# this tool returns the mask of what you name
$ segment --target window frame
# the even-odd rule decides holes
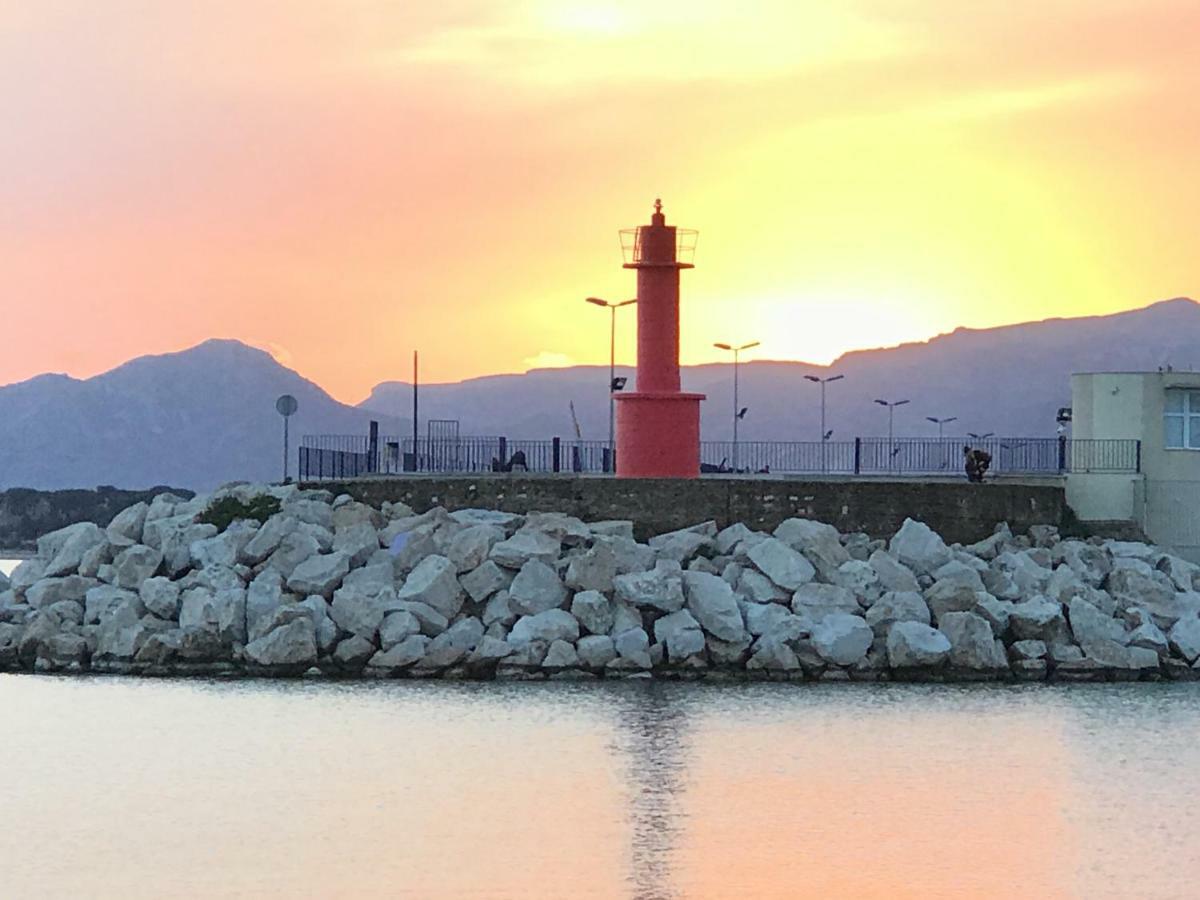
[[[1200,451],[1200,390],[1188,388],[1167,388],[1164,400],[1163,423],[1163,447],[1167,450],[1179,450]],[[1179,431],[1179,443],[1172,443],[1170,427],[1173,423]],[[1178,409],[1172,409],[1172,397],[1179,397],[1181,401]],[[1193,429],[1193,419],[1197,425]]]

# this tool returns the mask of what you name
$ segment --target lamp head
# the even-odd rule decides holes
[[[600,298],[594,297],[589,297],[585,299],[587,303],[599,306],[606,307],[609,305],[608,302]]]

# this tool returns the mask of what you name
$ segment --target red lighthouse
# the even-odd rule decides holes
[[[651,223],[621,232],[626,256],[625,268],[637,270],[638,322],[636,392],[617,395],[617,476],[694,478],[699,476],[699,405],[705,395],[680,392],[679,333],[680,270],[693,268],[690,258],[695,246],[696,231],[666,225],[661,202],[656,200]]]

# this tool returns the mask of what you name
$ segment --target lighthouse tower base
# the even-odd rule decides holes
[[[617,454],[617,477],[646,478],[650,477],[699,478],[700,463],[699,444],[700,403],[706,397],[702,394],[671,392],[635,392],[616,396]]]

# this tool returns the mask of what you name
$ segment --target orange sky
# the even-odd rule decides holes
[[[1194,261],[1200,142],[1200,6],[1192,0],[1048,0],[1000,5],[944,0],[531,2],[396,3],[392,0],[196,0],[185,2],[0,0],[0,168],[1,384],[51,369],[86,377],[141,353],[175,350],[218,335],[260,344],[344,400],[359,401],[376,381],[406,375],[412,347],[421,348],[424,379],[447,380],[540,364],[607,360],[607,323],[583,296],[631,297],[633,275],[621,269],[617,229],[642,223],[660,194],[670,222],[700,229],[696,271],[684,274],[684,362],[720,359],[712,341],[762,341],[752,356],[828,361],[844,350],[921,338],[956,327],[1115,311],[1198,290]],[[628,317],[618,352],[631,362],[633,316]]]

